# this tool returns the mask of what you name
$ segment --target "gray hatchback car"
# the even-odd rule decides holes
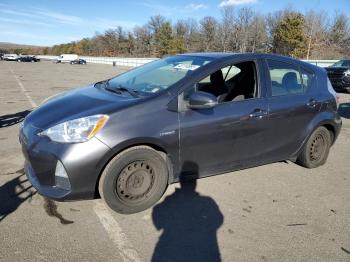
[[[324,69],[293,59],[275,55],[259,54],[195,53],[174,56],[158,60],[110,79],[64,93],[48,100],[27,116],[20,130],[20,140],[26,160],[25,174],[40,194],[56,200],[92,199],[101,196],[110,208],[121,213],[133,213],[141,211],[151,206],[160,199],[169,184],[180,180],[213,175],[283,160],[294,161],[309,169],[325,164],[331,146],[340,132],[341,120],[337,112],[337,98]]]

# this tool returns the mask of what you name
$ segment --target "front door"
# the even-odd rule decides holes
[[[220,103],[213,108],[205,109],[187,109],[179,113],[180,131],[180,153],[181,171],[183,174],[192,173],[197,173],[201,176],[214,174],[253,165],[261,160],[261,156],[264,152],[267,146],[265,136],[267,132],[266,125],[268,108],[267,107],[267,99],[261,96],[261,87],[259,83],[256,67],[256,63],[254,61],[235,64],[234,72],[228,72],[228,67],[215,69],[212,74],[224,76],[225,86],[221,86],[220,90],[226,90],[226,94],[218,91],[211,92],[211,88],[217,88],[221,81],[218,79],[214,80],[216,87],[209,81],[205,86],[205,91],[216,95],[219,97],[227,97],[229,100],[222,99]],[[198,91],[198,83],[184,91],[189,93]],[[189,99],[187,94],[183,94],[184,100]],[[217,70],[223,70],[222,74],[218,74]],[[203,79],[214,79],[208,76]]]

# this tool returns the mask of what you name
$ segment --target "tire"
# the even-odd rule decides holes
[[[308,140],[303,147],[297,159],[297,163],[304,167],[309,168],[315,168],[324,164],[327,160],[330,148],[332,141],[331,135],[327,128],[321,126],[314,130],[314,131],[311,135]]]
[[[116,212],[124,214],[130,214],[142,211],[150,207],[160,199],[166,190],[168,183],[168,170],[166,160],[158,151],[146,146],[138,146],[128,149],[115,156],[107,165],[102,174],[99,183],[99,192],[102,198],[109,207]]]

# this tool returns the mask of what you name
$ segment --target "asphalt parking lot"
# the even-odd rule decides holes
[[[70,202],[55,202],[43,198],[31,187],[23,173],[23,159],[17,136],[20,122],[27,113],[49,96],[90,83],[108,78],[128,69],[95,64],[81,65],[55,64],[48,62],[32,63],[0,62],[0,261],[151,261],[179,261],[186,256],[188,261],[199,261],[194,257],[188,257],[191,249],[209,248],[219,252],[223,261],[350,261],[350,94],[339,94],[341,98],[340,112],[343,117],[343,128],[337,141],[331,150],[328,162],[322,167],[315,169],[306,169],[287,161],[198,180],[195,190],[190,191],[177,184],[171,185],[162,199],[155,207],[135,215],[118,215],[106,208],[101,200]],[[202,225],[210,225],[210,234],[203,234]]]

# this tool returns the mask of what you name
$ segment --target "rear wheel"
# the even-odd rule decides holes
[[[314,168],[323,165],[326,161],[328,157],[329,151],[331,144],[331,135],[327,128],[321,126],[316,129],[309,138],[305,145],[303,147],[298,157],[297,162],[301,165],[308,168]]]
[[[99,192],[102,198],[110,208],[119,213],[128,214],[139,212],[148,208],[158,201],[164,193],[168,183],[168,171],[165,158],[157,151],[147,146],[138,146],[126,150],[115,157],[110,161],[103,172],[99,182]]]

